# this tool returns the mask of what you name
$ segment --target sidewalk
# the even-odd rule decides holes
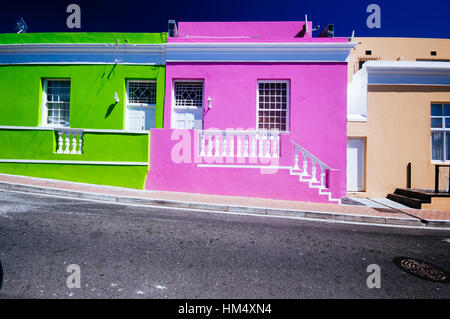
[[[61,196],[132,204],[173,207],[214,211],[290,217],[296,218],[328,220],[339,222],[350,222],[420,227],[429,228],[437,227],[450,229],[450,210],[443,211],[429,210],[378,208],[354,205],[343,205],[253,198],[198,194],[138,190],[126,188],[79,183],[4,174],[0,174],[0,189]]]

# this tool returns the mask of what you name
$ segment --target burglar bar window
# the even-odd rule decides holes
[[[151,105],[156,105],[156,82],[152,81],[133,81],[129,80],[128,83],[128,104]]]
[[[203,106],[203,82],[175,82],[175,106],[188,106],[199,107]]]
[[[53,79],[51,80],[45,80],[44,83],[44,125],[55,126],[62,126],[69,127],[69,120],[70,98],[70,80],[64,79]]]
[[[287,81],[258,81],[258,129],[269,130],[275,129],[281,131],[288,131],[288,107],[289,103],[288,98],[288,93],[289,89]]]
[[[433,103],[431,106],[431,141],[432,161],[439,161],[446,162],[450,161],[450,104],[442,104]]]

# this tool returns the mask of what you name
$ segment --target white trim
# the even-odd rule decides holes
[[[61,129],[69,129],[74,130],[78,129],[83,131],[85,133],[113,133],[134,134],[147,134],[150,132],[146,131],[133,131],[129,130],[107,129],[99,129],[79,128],[75,128],[61,127]],[[22,126],[0,126],[0,130],[41,130],[52,131],[56,128],[54,127],[46,126],[38,126],[34,127]]]
[[[71,78],[54,78],[48,77],[50,78],[41,78],[42,80],[42,103],[41,124],[42,126],[54,128],[70,128],[70,104],[71,98]],[[48,118],[47,95],[48,81],[64,81],[69,82],[69,120],[68,118],[69,125],[66,126],[58,124],[48,124],[47,122]]]
[[[347,117],[347,121],[350,122],[367,122],[367,117],[361,114],[348,114]]]
[[[37,160],[15,159],[0,159],[0,163],[21,163],[44,164],[65,164],[98,165],[107,165],[140,166],[147,166],[149,162],[130,162],[108,161],[81,161],[59,160]]]

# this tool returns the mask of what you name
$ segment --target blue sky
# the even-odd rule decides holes
[[[29,26],[29,32],[71,32],[75,31],[90,32],[158,32],[167,31],[167,19],[179,21],[281,21],[304,20],[304,16],[308,13],[308,19],[322,26],[331,23],[335,24],[335,36],[350,36],[354,29],[356,36],[417,37],[450,38],[450,0],[429,0],[425,1],[407,0],[275,0],[166,0],[162,1],[148,0],[144,1],[130,0],[121,1],[69,0],[52,1],[46,0],[25,0],[2,2],[0,9],[0,33],[13,32],[15,23],[21,15]],[[68,29],[66,25],[67,14],[66,9],[71,2],[81,6],[81,29]],[[367,27],[366,20],[369,15],[365,10],[370,3],[378,4],[381,9],[381,29],[371,29]]]

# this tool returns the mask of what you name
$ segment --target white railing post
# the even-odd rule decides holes
[[[79,149],[77,153],[78,154],[82,154],[83,137],[83,133],[81,130],[79,133]]]
[[[248,157],[249,155],[249,143],[248,138],[249,140],[249,136],[246,132],[244,135],[244,157]]]
[[[212,134],[210,134],[206,133],[206,134],[208,138],[208,150],[207,155],[208,157],[212,157],[212,146],[213,148],[212,141]]]
[[[65,149],[64,153],[67,154],[71,153],[70,152],[69,147],[70,149],[70,141],[69,134],[70,136],[70,131],[65,131],[66,136],[65,141]]]
[[[311,181],[313,182],[317,182],[316,175],[316,162],[314,161],[312,161],[312,177]]]
[[[242,146],[241,135],[240,133],[237,133],[236,138],[237,136],[237,155],[235,156],[240,157],[242,156],[241,151]]]
[[[230,135],[230,146],[229,155],[230,157],[234,157],[234,135],[232,132]]]
[[[257,137],[258,135],[259,142],[258,157],[263,157],[263,140],[262,138],[258,133]]]
[[[298,170],[299,168],[299,155],[297,150],[295,149],[294,167],[294,169]]]
[[[307,170],[308,168],[308,166],[307,157],[305,153],[302,153],[303,157],[303,167],[302,174],[303,176],[307,176],[309,175]]]
[[[206,133],[204,132],[202,132],[200,136],[201,136],[200,152],[200,156],[204,157],[205,155],[205,137]]]
[[[253,134],[252,137],[251,155],[251,157],[256,157],[256,150],[257,138],[258,134],[256,133],[257,134]]]
[[[73,154],[77,154],[77,140],[76,138],[78,134],[78,132],[73,131],[72,134],[72,151],[69,153]]]
[[[59,135],[58,140],[58,148],[57,153],[63,153],[63,132],[61,131],[57,131],[58,135]]]
[[[222,137],[222,143],[223,148],[222,157],[227,157],[227,140],[228,136],[226,132],[223,132],[225,133],[221,135]]]
[[[275,158],[279,157],[279,133],[277,132],[273,133],[275,134],[273,141],[273,157]]]
[[[219,157],[220,155],[220,142],[219,133],[217,133],[213,136],[215,136],[215,157]]]
[[[321,187],[325,187],[325,168],[323,167],[321,167],[321,171],[320,178]]]

